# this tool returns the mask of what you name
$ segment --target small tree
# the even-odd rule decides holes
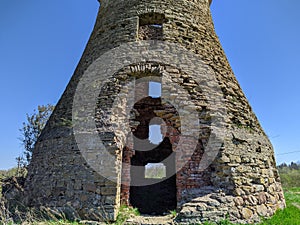
[[[34,146],[38,138],[46,124],[50,116],[54,109],[54,106],[50,104],[46,105],[44,105],[38,106],[37,111],[36,108],[32,114],[26,114],[27,121],[23,122],[23,126],[20,130],[21,134],[21,138],[20,139],[24,148],[22,159],[19,157],[16,159],[20,162],[21,161],[24,166],[26,166],[30,163]]]

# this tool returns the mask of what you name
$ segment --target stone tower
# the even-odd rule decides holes
[[[79,217],[91,220],[115,220],[121,204],[133,205],[143,213],[158,215],[176,209],[178,213],[177,221],[184,223],[200,222],[206,220],[220,220],[228,217],[235,222],[259,220],[259,216],[272,216],[277,209],[285,207],[284,198],[275,162],[273,148],[247,101],[229,65],[214,29],[209,7],[211,1],[207,0],[138,0],[101,0],[99,13],[94,29],[81,59],[68,85],[38,141],[34,150],[25,186],[25,200],[27,205],[34,207],[43,206],[73,213]],[[156,144],[150,137],[155,127],[160,138]],[[151,167],[153,172],[157,167],[160,175],[151,174]],[[150,94],[155,90],[158,94]]]

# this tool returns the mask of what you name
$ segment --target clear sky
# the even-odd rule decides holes
[[[93,27],[98,9],[98,2],[94,0],[53,0],[49,1],[33,0],[20,1],[16,0],[0,0],[0,72],[1,76],[0,89],[1,102],[0,119],[0,169],[7,169],[16,165],[15,158],[23,151],[19,140],[20,134],[19,129],[26,118],[26,113],[30,113],[40,104],[56,103],[64,90],[80,58]],[[296,161],[300,160],[300,90],[298,86],[300,82],[299,72],[300,58],[300,0],[214,0],[211,7],[217,33],[237,78],[252,107],[275,148],[277,163]]]

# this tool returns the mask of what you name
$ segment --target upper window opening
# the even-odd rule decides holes
[[[157,82],[150,81],[149,84],[149,96],[154,98],[158,98],[161,97],[161,83]]]
[[[144,14],[139,17],[139,39],[142,40],[147,40],[152,39],[161,40],[163,36],[163,23],[165,22],[165,18],[164,14],[154,13],[146,13],[148,14]]]
[[[163,140],[163,136],[161,130],[161,125],[150,125],[149,128],[149,140],[152,144],[156,144],[156,145],[162,142]]]
[[[156,13],[145,13],[147,14],[140,15],[139,20],[139,26],[150,25],[155,25],[153,24],[160,25],[162,26],[165,21],[165,16],[164,14]]]
[[[162,24],[151,24],[153,25],[149,25],[155,28],[162,28]]]

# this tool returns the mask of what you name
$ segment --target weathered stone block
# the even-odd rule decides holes
[[[267,207],[263,204],[261,205],[257,205],[256,210],[259,216],[267,216],[268,212],[268,211]]]
[[[243,208],[241,212],[242,217],[243,219],[247,219],[247,220],[251,218],[253,215],[252,209],[251,211],[249,208]]]

